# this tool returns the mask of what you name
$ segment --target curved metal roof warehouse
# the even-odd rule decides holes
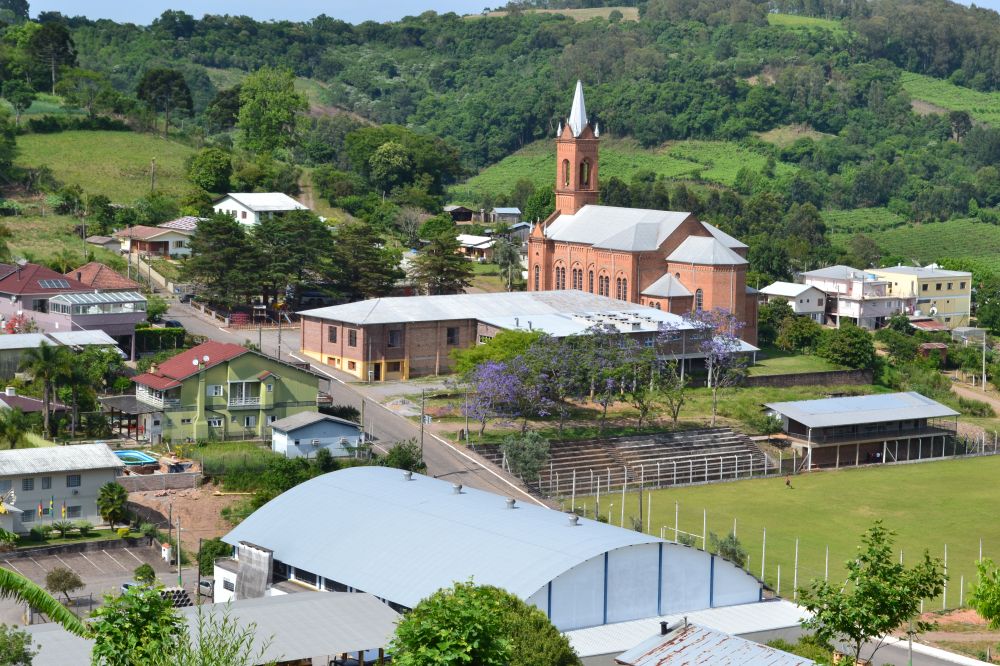
[[[317,477],[294,488],[267,503],[223,538],[233,546],[244,542],[273,551],[273,558],[289,566],[293,579],[297,568],[326,582],[333,581],[409,608],[439,589],[468,579],[501,587],[544,610],[559,629],[566,630],[665,614],[759,601],[761,592],[759,581],[733,564],[702,551],[588,519],[575,520],[560,511],[519,504],[512,508],[506,498],[474,489],[457,489],[449,482],[385,467],[353,467]]]

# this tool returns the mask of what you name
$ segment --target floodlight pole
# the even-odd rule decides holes
[[[421,407],[420,430],[420,435],[421,459],[423,459],[424,453],[424,441],[425,419],[425,395],[426,389],[421,389]]]

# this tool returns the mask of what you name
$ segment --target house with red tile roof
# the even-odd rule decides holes
[[[124,276],[105,265],[99,262],[90,262],[65,274],[65,277],[74,279],[94,289],[106,292],[121,291],[142,291],[142,285]]]
[[[195,230],[182,227],[185,225],[168,227],[136,225],[118,231],[113,235],[121,242],[121,251],[126,254],[135,253],[163,257],[178,257],[190,255],[189,241]]]
[[[270,437],[270,426],[274,421],[303,412],[317,412],[319,376],[311,371],[235,344],[209,341],[179,354],[132,378],[136,387],[135,396],[115,396],[101,401],[121,430],[127,429],[152,442],[217,439],[258,439]]]

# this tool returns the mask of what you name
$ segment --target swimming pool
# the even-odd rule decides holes
[[[115,455],[119,457],[126,465],[141,465],[158,464],[158,460],[141,451],[131,450],[122,450],[118,451],[115,451]]]

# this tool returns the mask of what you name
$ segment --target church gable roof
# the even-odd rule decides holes
[[[594,205],[586,205],[573,215],[561,215],[546,228],[545,235],[551,240],[591,245],[597,248],[624,251],[655,251],[692,213]]]
[[[732,236],[712,225],[706,222],[701,222],[702,226],[717,240],[730,249],[747,249],[748,246]]]
[[[667,257],[668,262],[686,263],[704,265],[744,265],[748,262],[714,237],[689,236],[678,246],[676,250]]]
[[[665,274],[640,293],[647,296],[666,298],[681,297],[690,297],[692,294],[677,278],[670,274]]]

